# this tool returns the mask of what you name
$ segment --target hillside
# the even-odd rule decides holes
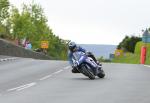
[[[145,45],[147,48],[147,53],[146,60],[145,64],[150,64],[150,43],[143,44],[145,43],[141,42],[138,42],[136,45],[134,54],[130,53],[126,53],[122,56],[118,57],[115,57],[112,61],[112,62],[119,63],[127,63],[136,64],[140,64],[140,59],[141,47]]]
[[[93,52],[94,55],[98,58],[102,56],[106,59],[110,58],[109,57],[110,52],[111,53],[115,53],[114,52],[116,48],[116,45],[107,45],[93,44],[80,44],[78,45],[84,48],[89,51]]]

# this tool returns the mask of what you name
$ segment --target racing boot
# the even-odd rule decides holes
[[[72,73],[80,73],[75,66],[74,68],[73,66]]]

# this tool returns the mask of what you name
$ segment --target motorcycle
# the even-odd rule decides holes
[[[92,58],[86,55],[86,53],[79,51],[77,51],[73,53],[73,58],[72,59],[74,67],[77,67],[77,70],[84,75],[90,78],[91,79],[95,79],[95,76],[98,76],[100,78],[104,78],[105,74],[102,68],[102,66],[101,66],[96,63],[95,62]]]

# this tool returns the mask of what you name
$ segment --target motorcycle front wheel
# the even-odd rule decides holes
[[[86,76],[88,76],[91,80],[95,79],[95,76],[91,69],[89,69],[90,67],[86,64],[85,64],[81,66],[82,68],[82,73]]]

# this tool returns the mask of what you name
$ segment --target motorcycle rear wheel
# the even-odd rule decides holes
[[[101,69],[99,74],[98,72],[97,76],[100,78],[104,78],[105,76],[105,74],[103,70]]]

